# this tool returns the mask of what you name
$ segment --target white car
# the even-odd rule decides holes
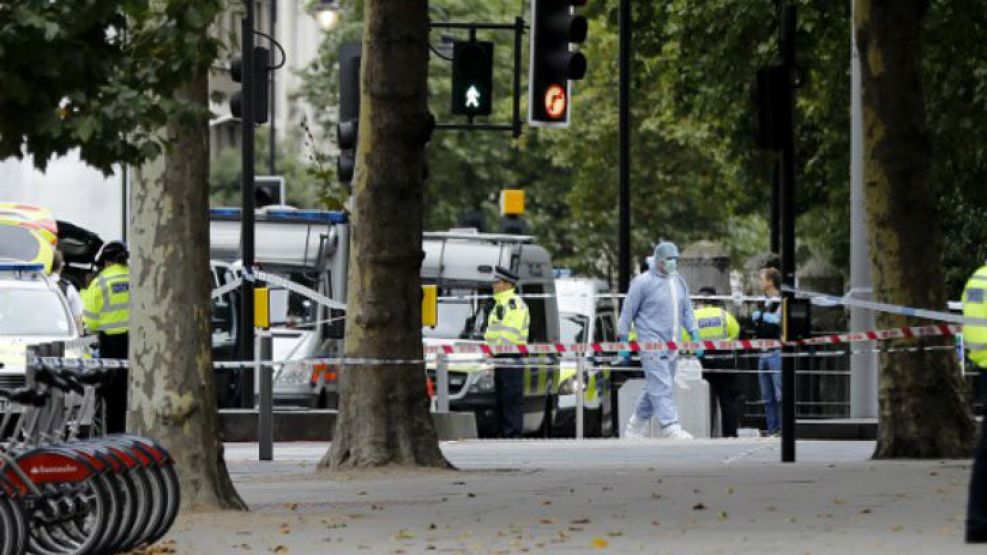
[[[71,316],[67,301],[56,283],[45,275],[40,264],[6,261],[0,260],[0,366],[0,388],[13,388],[25,385],[26,350],[28,346],[41,343],[78,340],[81,336],[80,330]],[[65,350],[65,357],[81,357],[84,353],[83,346],[74,346]]]

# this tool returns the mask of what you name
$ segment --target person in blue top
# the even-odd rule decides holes
[[[638,343],[680,341],[679,330],[684,328],[695,342],[699,336],[685,280],[677,273],[678,249],[674,243],[662,241],[655,248],[653,261],[650,269],[636,277],[631,284],[620,315],[618,334],[621,340],[626,342],[632,323],[636,329]],[[647,351],[640,353],[646,381],[645,389],[634,413],[631,417],[624,432],[624,438],[643,438],[651,418],[656,416],[661,424],[661,437],[675,439],[692,439],[691,435],[680,427],[674,387],[677,355],[676,351]]]
[[[773,436],[779,434],[781,422],[780,418],[782,399],[781,371],[782,365],[781,350],[772,348],[759,357],[758,367],[759,371],[758,377],[762,398],[764,402],[766,421],[766,435]],[[767,267],[760,270],[759,274],[760,284],[766,299],[752,315],[756,339],[781,339],[781,301],[780,297],[781,275],[780,271],[772,267]]]

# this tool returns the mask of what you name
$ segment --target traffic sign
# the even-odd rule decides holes
[[[566,110],[568,103],[568,99],[566,95],[566,90],[562,85],[556,84],[552,84],[546,90],[544,99],[545,109],[545,114],[552,119],[558,119],[563,118],[566,114]]]

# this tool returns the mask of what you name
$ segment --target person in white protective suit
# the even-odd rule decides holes
[[[649,270],[638,275],[632,282],[622,309],[617,332],[622,342],[626,341],[632,323],[637,331],[639,343],[679,341],[679,330],[685,328],[693,341],[700,341],[686,282],[677,272],[678,249],[674,243],[662,241],[655,248],[653,261]],[[675,375],[678,352],[673,351],[643,351],[641,356],[646,382],[645,389],[623,434],[627,438],[644,438],[650,419],[657,417],[661,427],[661,437],[673,439],[692,439],[692,435],[681,428],[675,395]]]

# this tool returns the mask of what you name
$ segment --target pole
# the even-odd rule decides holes
[[[851,296],[856,299],[872,300],[869,250],[865,217],[863,178],[863,134],[862,93],[860,59],[851,22],[851,155],[850,159],[851,187],[851,252],[850,256],[851,272]],[[878,418],[878,376],[877,353],[871,352],[875,346],[873,342],[868,342],[859,353],[851,354],[850,395],[850,418]],[[870,330],[875,328],[874,312],[856,307],[850,307],[850,331],[855,332]]]
[[[269,362],[273,359],[272,336],[270,330],[265,330],[260,336],[259,364],[256,368],[260,379],[258,427],[259,461],[273,461],[273,419],[272,376],[273,369]]]
[[[122,241],[126,242],[128,235],[128,218],[129,196],[128,176],[129,168],[128,164],[121,164],[121,232],[120,236]]]
[[[792,290],[795,286],[795,215],[794,196],[795,192],[794,97],[794,88],[789,87],[785,98],[787,102],[786,113],[790,114],[781,157],[781,184],[779,197],[781,220],[781,271],[784,285],[783,318],[788,321],[794,294]],[[782,380],[782,462],[794,462],[796,454],[795,445],[796,420],[795,416],[795,357],[783,357]],[[795,69],[795,45],[796,15],[795,6],[788,4],[782,10],[780,46],[783,63],[790,81]],[[784,340],[789,340],[786,330]],[[791,351],[787,347],[783,351]]]
[[[516,17],[514,25],[514,63],[513,86],[512,117],[512,124],[513,128],[512,133],[514,138],[520,137],[522,130],[522,124],[520,110],[521,86],[521,74],[522,54],[523,46],[522,41],[525,23],[522,17]]]
[[[269,147],[269,175],[273,176],[277,175],[276,170],[276,110],[277,104],[276,89],[276,71],[270,71],[270,118]],[[269,11],[269,33],[272,43],[275,39],[276,35],[276,27],[278,3],[277,0],[270,0]],[[282,204],[286,203],[285,199],[281,199]]]
[[[631,0],[620,0],[619,11],[619,190],[618,213],[619,227],[618,236],[618,288],[621,293],[626,293],[629,287],[631,262],[630,253],[630,95],[631,4]]]
[[[772,177],[770,235],[770,252],[774,255],[780,254],[780,215],[781,217],[780,202],[781,174],[782,171],[780,159],[775,166]]]
[[[255,178],[254,125],[254,101],[252,91],[254,77],[253,73],[254,25],[254,2],[244,2],[245,14],[241,21],[242,97],[241,144],[242,151],[241,180],[242,209],[241,214],[241,254],[244,278],[242,282],[240,305],[240,360],[252,360],[254,352],[254,284],[252,278],[254,262],[254,182]],[[244,369],[240,380],[241,408],[253,408],[253,369]]]
[[[448,356],[441,352],[437,357],[436,382],[436,412],[441,413],[447,413],[449,410],[449,391],[448,368]]]
[[[586,363],[586,357],[581,354],[577,354],[576,377],[577,388],[576,395],[576,412],[575,416],[576,440],[582,440],[584,436],[584,382],[585,384],[584,375]]]

